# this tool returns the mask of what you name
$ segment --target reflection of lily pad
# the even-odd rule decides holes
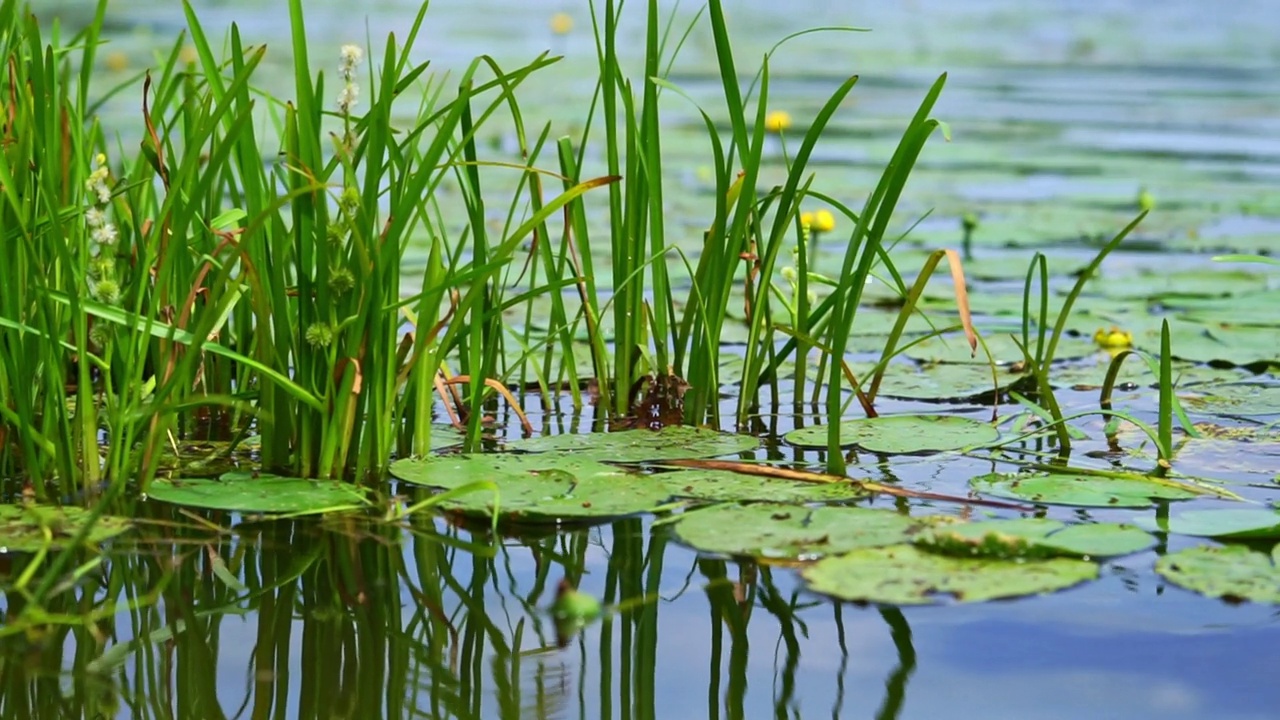
[[[720,505],[687,513],[675,524],[675,531],[680,540],[702,551],[760,558],[798,560],[833,554],[852,549],[894,544],[904,542],[928,521],[903,515],[893,511],[850,507],[808,507],[776,504]]]
[[[1203,546],[1193,547],[1157,559],[1156,572],[1175,584],[1209,597],[1265,603],[1280,604],[1280,572],[1275,563],[1275,551],[1270,555],[1255,551],[1246,547],[1233,545],[1221,547]]]
[[[1060,473],[993,473],[972,478],[971,485],[975,491],[985,494],[1043,504],[1055,504],[1094,507],[1150,507],[1154,499],[1181,500],[1197,497],[1195,492],[1135,478],[1118,478]]]
[[[1280,414],[1280,385],[1268,385],[1252,383],[1239,383],[1195,388],[1195,394],[1181,395],[1180,399],[1185,409],[1192,412],[1245,417],[1268,416]]]
[[[64,546],[79,532],[91,514],[78,506],[58,507],[31,505],[0,505],[0,552],[35,552],[46,548]],[[87,535],[86,543],[97,544],[123,533],[131,527],[131,522],[125,518],[104,515],[99,517]]]
[[[1273,510],[1256,508],[1189,510],[1172,516],[1164,527],[1149,517],[1136,518],[1135,523],[1152,530],[1164,529],[1175,534],[1226,539],[1255,539],[1280,537],[1280,513]]]
[[[946,451],[992,444],[999,439],[1000,433],[992,425],[968,418],[948,415],[890,415],[871,418],[862,418],[843,421],[840,426],[841,445],[855,445],[870,452],[893,454]],[[796,446],[825,448],[827,444],[827,426],[815,426],[791,431],[785,435],[786,441]]]
[[[257,513],[286,514],[320,513],[363,506],[368,504],[364,491],[349,483],[337,481],[306,479],[238,471],[226,473],[217,479],[186,478],[182,479],[156,479],[148,486],[147,496],[152,499],[190,507]]]
[[[1156,540],[1150,535],[1137,527],[1108,523],[1092,523],[1069,525],[1059,521],[1037,518],[1025,518],[958,524],[932,530],[919,536],[915,542],[935,551],[962,556],[987,557],[1049,557],[1062,555],[1086,557],[1105,557],[1129,554],[1149,548]]]
[[[685,426],[667,426],[658,431],[639,429],[605,433],[563,434],[525,439],[508,444],[508,449],[529,452],[559,451],[601,460],[623,462],[640,462],[673,459],[715,457],[755,450],[759,444],[757,438]]]
[[[964,559],[929,553],[910,545],[862,549],[821,560],[805,570],[803,576],[812,590],[845,600],[899,604],[931,604],[949,596],[960,602],[975,602],[1057,591],[1098,577],[1098,568],[1094,563],[1075,559],[1021,560]]]
[[[476,489],[442,503],[442,507],[483,516],[492,516],[495,506],[501,515],[525,521],[552,521],[560,519],[584,519],[615,517],[650,511],[669,500],[672,491],[655,476],[629,472],[582,455],[493,453],[487,454],[440,456],[396,461],[391,467],[392,474],[409,483],[451,490],[482,482],[493,482],[497,488],[497,495],[490,489]]]
[[[854,484],[846,482],[823,483],[798,481],[719,470],[682,470],[653,476],[667,485],[673,497],[718,502],[741,502],[818,503],[847,501],[865,497],[866,493]]]

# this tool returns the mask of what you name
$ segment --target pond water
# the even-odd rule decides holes
[[[1205,541],[1159,532],[1154,548],[1102,563],[1099,580],[1049,596],[916,608],[836,602],[807,590],[794,567],[697,553],[649,515],[592,527],[502,535],[420,514],[405,528],[341,516],[276,522],[139,501],[135,512],[151,521],[115,546],[75,614],[93,609],[95,597],[128,598],[138,605],[25,655],[7,654],[3,696],[5,717],[288,717],[809,718],[1273,718],[1280,703],[1280,625],[1275,606],[1210,599],[1175,586],[1151,570],[1157,558]],[[1142,336],[1161,313],[1253,314],[1250,339],[1220,355],[1190,352],[1184,373],[1275,384],[1279,274],[1241,265],[1226,288],[1177,304],[1213,252],[1280,253],[1280,9],[1265,0],[1249,0],[1214,10],[1189,0],[1032,3],[1004,0],[837,3],[732,3],[729,21],[741,59],[760,55],[787,33],[819,25],[855,25],[873,32],[816,34],[783,47],[772,66],[772,103],[799,118],[812,116],[837,83],[852,72],[863,78],[813,159],[823,191],[854,204],[873,182],[924,91],[943,70],[951,77],[935,114],[951,124],[952,140],[929,145],[910,184],[900,217],[923,219],[899,248],[907,254],[961,243],[961,215],[976,213],[973,302],[980,323],[1005,324],[1033,249],[1048,254],[1057,288],[1136,213],[1140,189],[1153,194],[1157,210],[1103,269],[1103,289],[1087,296],[1077,335],[1120,322]],[[513,64],[549,48],[567,59],[525,88],[525,108],[563,134],[584,118],[595,76],[589,14],[570,0],[441,0],[432,4],[419,55],[455,72],[479,52]],[[1004,455],[851,455],[850,475],[925,492],[970,498],[969,479],[1047,449],[1033,440]],[[419,5],[408,0],[308,1],[313,59],[406,29]],[[690,105],[674,98],[664,105],[670,170],[690,191],[671,194],[670,228],[691,233],[707,227],[702,130]],[[264,89],[282,93],[291,80],[285,3],[195,0],[211,36],[238,22],[248,42],[269,44]],[[102,69],[105,80],[138,70],[185,25],[180,6],[112,0],[108,16],[120,67]],[[1189,459],[1178,470],[1221,480],[1253,502],[1274,504],[1280,460],[1274,436],[1251,447]],[[561,641],[546,611],[565,577],[607,603],[630,602],[628,609]],[[780,441],[781,434],[818,419],[783,396],[785,410],[760,416],[752,429],[765,448],[742,456],[815,466],[824,456]],[[715,113],[716,76],[708,32],[694,33],[670,76]],[[1137,439],[1125,438],[1127,453],[1107,448],[1100,420],[1086,421],[1072,458],[1082,466],[1151,466]],[[970,397],[941,399],[901,388],[878,406],[881,413],[942,411],[983,420],[993,412]],[[918,514],[1017,516],[1011,509],[882,495],[868,505]],[[1097,385],[1105,368],[1083,351],[1059,397],[1068,410],[1097,407]],[[1075,522],[1128,521],[1169,512],[1157,509],[1052,507],[1047,516]],[[529,398],[534,425],[553,432],[591,424],[565,405],[546,407]],[[125,136],[137,130],[136,101],[119,96],[104,108],[103,121]],[[1158,394],[1141,383],[1117,400],[1140,417],[1154,418]],[[45,0],[44,8],[75,23],[79,3]],[[553,12],[569,13],[575,29],[557,36],[548,25]],[[1231,422],[1275,421],[1280,408],[1271,406]],[[1012,401],[995,408],[1003,418],[1020,411]],[[1197,508],[1226,507],[1222,500],[1195,500]],[[672,10],[691,19],[692,3]]]

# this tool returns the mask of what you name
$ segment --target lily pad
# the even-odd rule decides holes
[[[1172,272],[1166,271],[1154,271],[1104,278],[1096,278],[1086,286],[1086,292],[1091,295],[1100,295],[1115,300],[1159,299],[1170,297],[1216,298],[1246,294],[1267,289],[1268,279],[1266,274],[1241,270],[1210,270],[1203,267]]]
[[[364,491],[349,483],[339,481],[319,480],[235,471],[226,473],[216,479],[192,478],[170,479],[156,479],[149,485],[146,493],[148,498],[189,507],[270,514],[308,514],[360,507],[368,504]]]
[[[657,431],[640,429],[603,433],[577,433],[553,435],[519,440],[507,445],[507,449],[532,453],[557,452],[615,462],[640,462],[661,460],[714,457],[751,451],[759,447],[759,440],[751,436],[727,433],[686,426],[669,426]]]
[[[904,355],[918,361],[928,363],[956,363],[988,365],[988,358],[980,344],[975,354],[970,352],[969,346],[961,335],[947,335],[949,336],[928,338],[904,350]],[[996,365],[1004,365],[1024,361],[1024,356],[1018,345],[1021,337],[1021,330],[1008,329],[997,331],[983,328],[983,339]],[[1088,357],[1099,351],[1091,340],[1074,337],[1063,336],[1055,350],[1054,360],[1058,361]]]
[[[845,482],[828,483],[799,481],[720,470],[682,470],[654,475],[666,484],[673,497],[716,502],[770,502],[800,504],[850,501],[865,497],[866,493],[854,484]]]
[[[851,507],[808,507],[778,504],[733,505],[726,504],[686,513],[673,527],[681,541],[702,551],[770,559],[804,560],[854,549],[903,543],[915,532],[935,521],[905,516],[893,511]]]
[[[1258,417],[1280,415],[1280,385],[1269,385],[1253,383],[1239,383],[1195,388],[1196,394],[1180,395],[1180,400],[1187,411],[1226,416],[1249,417]]]
[[[805,569],[802,574],[812,590],[843,600],[908,605],[932,604],[948,599],[965,603],[1054,592],[1098,577],[1098,568],[1093,562],[1068,558],[1037,560],[1005,560],[956,558],[927,552],[910,545],[894,545],[887,547],[860,549],[841,555],[824,559]]]
[[[992,393],[998,390],[1003,391],[1024,378],[1022,374],[1009,371],[1007,367],[997,367],[994,373],[988,365],[944,363],[922,366],[912,363],[895,363],[888,364],[878,393],[878,397],[884,397],[932,401],[944,401],[967,400]],[[866,389],[874,363],[856,364],[852,370]]]
[[[916,543],[933,551],[960,556],[1008,558],[1069,556],[1086,557],[1104,557],[1124,555],[1144,550],[1155,543],[1155,538],[1137,527],[1112,523],[1090,523],[1070,525],[1058,521],[1039,518],[1025,518],[958,524],[932,530],[917,537]]]
[[[1280,605],[1280,570],[1275,566],[1275,550],[1270,555],[1255,551],[1243,546],[1232,545],[1223,547],[1207,546],[1192,547],[1158,559],[1155,568],[1156,572],[1175,584],[1206,596],[1234,601],[1247,601]]]
[[[90,512],[78,507],[61,507],[30,505],[0,505],[0,553],[11,552],[33,552],[52,547],[60,547],[71,541],[89,519]],[[97,519],[87,535],[86,542],[90,544],[101,543],[130,529],[131,521],[125,518],[104,515]]]
[[[1151,481],[1137,479],[1041,472],[1037,473],[992,473],[979,476],[971,479],[971,488],[980,493],[1036,503],[1093,507],[1150,507],[1155,499],[1182,500],[1197,497],[1194,492]]]
[[[484,454],[441,456],[401,460],[392,464],[391,473],[406,482],[449,490],[460,489],[478,482],[492,482],[497,490],[479,488],[442,502],[441,507],[490,518],[496,510],[502,516],[524,522],[552,522],[564,519],[583,520],[624,516],[650,511],[667,502],[672,490],[656,476],[629,472],[584,456],[556,453],[538,454],[491,453]]]
[[[1182,535],[1228,539],[1242,539],[1280,538],[1280,514],[1274,510],[1255,508],[1189,510],[1170,517],[1166,527],[1161,527],[1154,519],[1147,517],[1135,518],[1136,524],[1151,530],[1163,530]]]
[[[840,425],[841,445],[855,445],[867,451],[886,454],[921,453],[954,450],[991,444],[1000,438],[999,431],[988,423],[953,415],[890,415],[871,418],[862,418],[843,421]],[[825,448],[827,444],[827,426],[815,426],[791,431],[785,435],[786,442],[803,447]]]

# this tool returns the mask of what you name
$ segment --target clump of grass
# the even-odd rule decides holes
[[[425,21],[425,4],[402,38],[390,35],[379,49],[350,45],[320,64],[309,47],[301,0],[289,0],[293,85],[287,100],[259,94],[254,79],[265,48],[248,46],[234,25],[218,53],[190,5],[183,6],[189,29],[142,81],[107,91],[140,94],[143,108],[130,129],[143,139],[133,156],[96,121],[91,79],[106,4],[71,42],[48,41],[16,0],[0,2],[0,50],[13,72],[1,81],[7,121],[0,159],[0,235],[4,280],[0,285],[0,469],[31,478],[39,494],[152,477],[162,453],[180,437],[261,435],[261,462],[273,471],[308,477],[379,477],[392,455],[429,452],[432,420],[444,394],[473,450],[507,385],[532,375],[544,398],[564,384],[582,406],[575,337],[582,326],[606,419],[628,414],[638,380],[671,374],[688,380],[684,422],[720,424],[721,337],[734,302],[742,301],[748,333],[735,420],[744,424],[765,388],[778,398],[778,367],[796,361],[795,395],[825,396],[829,416],[841,414],[846,388],[858,390],[843,357],[867,281],[882,266],[908,303],[881,360],[887,363],[937,256],[909,291],[886,251],[885,237],[915,160],[938,123],[929,116],[946,76],[932,85],[879,182],[858,212],[819,191],[808,162],[858,77],[846,78],[802,130],[770,105],[770,59],[788,37],[768,52],[755,80],[744,88],[720,1],[704,11],[716,52],[727,134],[702,110],[716,187],[689,288],[672,286],[669,263],[690,263],[684,249],[666,240],[661,101],[680,90],[664,78],[701,17],[681,28],[648,3],[642,78],[628,80],[619,57],[620,2],[592,6],[601,78],[581,137],[550,140],[550,125],[529,125],[519,99],[522,82],[556,62],[545,53],[512,70],[480,56],[448,86],[409,53]],[[819,229],[836,234],[835,214],[848,231],[841,275],[822,279],[809,269],[816,243],[801,210],[816,199],[832,209]],[[520,159],[485,159],[478,139],[490,125],[514,131]],[[795,286],[786,324],[777,321],[779,258],[794,257]],[[607,256],[594,251],[588,193],[607,199]],[[775,188],[759,185],[769,143],[780,145],[787,178]],[[583,178],[584,154],[593,143],[603,146],[604,176]],[[546,329],[534,331],[534,304],[547,297],[552,305]],[[412,277],[402,269],[411,245],[428,258]],[[492,181],[497,172],[515,177],[515,190],[503,198]],[[839,471],[837,424],[832,422],[832,471]],[[503,316],[524,311],[524,327],[510,328]],[[823,300],[810,299],[810,282],[827,284]],[[491,226],[492,208],[505,206],[505,221]],[[460,217],[440,200],[446,191],[461,209]],[[188,42],[197,59],[183,61]]]

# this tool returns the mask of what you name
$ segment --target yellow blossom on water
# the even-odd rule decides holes
[[[765,128],[770,132],[779,133],[789,128],[793,122],[788,112],[781,110],[769,111],[765,118]]]
[[[814,220],[814,213],[810,212],[802,212],[800,216],[800,222],[803,227],[807,229],[812,228]]]
[[[822,209],[814,212],[811,226],[814,231],[821,232],[828,232],[834,229],[836,225],[834,215],[828,210]]]
[[[184,64],[191,64],[196,63],[199,59],[199,55],[194,45],[189,45],[184,45],[180,51],[179,60]]]
[[[121,51],[113,51],[106,54],[104,58],[104,64],[107,70],[114,72],[120,72],[126,70],[129,64],[129,59],[127,54]]]
[[[1112,326],[1109,331],[1099,328],[1094,335],[1094,341],[1100,347],[1106,349],[1124,349],[1132,346],[1133,337],[1131,332],[1121,330],[1118,327]]]
[[[552,32],[557,35],[565,35],[572,31],[574,26],[574,21],[572,16],[565,12],[558,12],[552,15],[550,22],[550,27]]]

